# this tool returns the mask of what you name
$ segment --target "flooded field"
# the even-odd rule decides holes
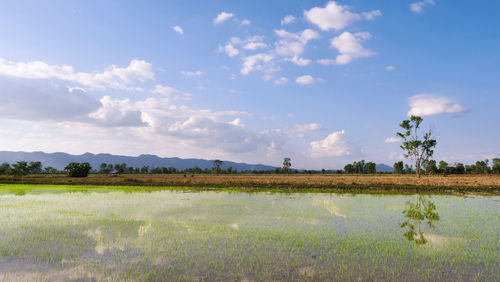
[[[500,196],[402,195],[380,195],[312,193],[283,194],[261,193],[164,191],[127,193],[107,188],[95,189],[48,187],[42,189],[13,185],[0,185],[0,281],[31,280],[79,280],[83,281],[146,280],[150,281],[177,280],[299,281],[310,280],[374,280],[434,281],[439,280],[500,281]]]

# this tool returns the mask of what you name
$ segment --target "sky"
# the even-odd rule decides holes
[[[406,1],[199,1],[189,0],[167,1],[44,1],[2,0],[0,15],[0,150],[81,153],[107,153],[132,156],[154,154],[163,157],[218,159],[280,166],[284,157],[290,157],[294,168],[317,169],[336,169],[360,159],[391,165],[404,158],[396,133],[402,120],[414,114],[423,117],[422,130],[434,130],[437,141],[434,160],[469,163],[500,156],[500,92],[500,19],[497,14],[499,1],[414,0]]]

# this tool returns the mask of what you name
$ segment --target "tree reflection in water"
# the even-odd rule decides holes
[[[405,208],[402,213],[406,216],[407,220],[399,224],[401,225],[399,226],[407,231],[402,235],[410,241],[414,241],[417,245],[422,245],[427,243],[427,240],[424,236],[421,224],[422,226],[425,222],[429,228],[434,229],[435,227],[435,222],[439,221],[440,218],[436,210],[435,204],[427,197],[423,195],[418,195],[416,201],[412,202],[408,201]]]

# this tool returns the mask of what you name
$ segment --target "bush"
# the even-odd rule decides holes
[[[77,163],[73,162],[69,164],[64,169],[68,171],[68,176],[71,177],[87,177],[89,172],[91,168],[90,164],[85,162],[86,163]]]

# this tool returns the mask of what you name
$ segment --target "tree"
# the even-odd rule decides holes
[[[283,171],[287,173],[288,175],[291,167],[291,159],[289,157],[285,157],[287,158],[284,158],[283,163]]]
[[[464,174],[465,172],[465,168],[463,164],[461,163],[455,163],[455,172],[458,174]]]
[[[366,162],[365,169],[364,168],[365,172],[366,173],[371,174],[375,174],[376,172],[376,164],[372,162],[368,162],[367,164]]]
[[[489,160],[487,159],[483,161],[477,161],[475,165],[475,169],[477,174],[489,173],[489,169],[490,170],[488,166]]]
[[[348,164],[344,166],[344,170],[346,174],[352,174],[356,172],[356,171],[353,165],[352,164]]]
[[[393,170],[395,174],[403,174],[404,172],[404,166],[403,161],[397,161],[399,162],[395,162],[393,166]]]
[[[409,120],[404,120],[399,126],[405,130],[403,133],[397,132],[397,136],[403,139],[403,143],[400,147],[406,152],[404,156],[407,158],[411,158],[415,162],[417,177],[420,177],[420,171],[423,163],[425,163],[434,153],[433,149],[436,145],[437,141],[433,138],[432,131],[425,132],[423,136],[419,136],[419,129],[423,119],[418,116],[411,116]]]
[[[494,173],[498,173],[496,174],[500,173],[500,158],[493,158],[492,161],[492,172]]]
[[[42,163],[39,161],[35,162],[30,162],[27,168],[30,174],[38,174],[42,173]]]
[[[439,172],[444,173],[442,174],[446,174],[448,171],[448,163],[442,160],[439,163]]]
[[[365,171],[365,160],[362,160],[358,162],[353,162],[353,165],[354,173],[363,174]]]
[[[8,174],[16,176],[24,176],[29,174],[28,163],[25,161],[19,161],[11,166],[13,167],[8,170]]]
[[[221,171],[221,166],[223,162],[223,161],[217,159],[213,161],[215,166],[215,168],[214,166],[217,176]]]
[[[68,176],[71,177],[87,177],[89,172],[91,168],[90,164],[86,162],[85,163],[81,163],[71,162],[65,168],[68,172]]]
[[[5,162],[1,164],[0,167],[0,175],[6,174],[7,172],[10,168],[10,164],[6,162]]]
[[[424,166],[426,174],[434,174],[438,173],[438,169],[436,165],[436,161],[434,160],[430,160],[426,162]]]

